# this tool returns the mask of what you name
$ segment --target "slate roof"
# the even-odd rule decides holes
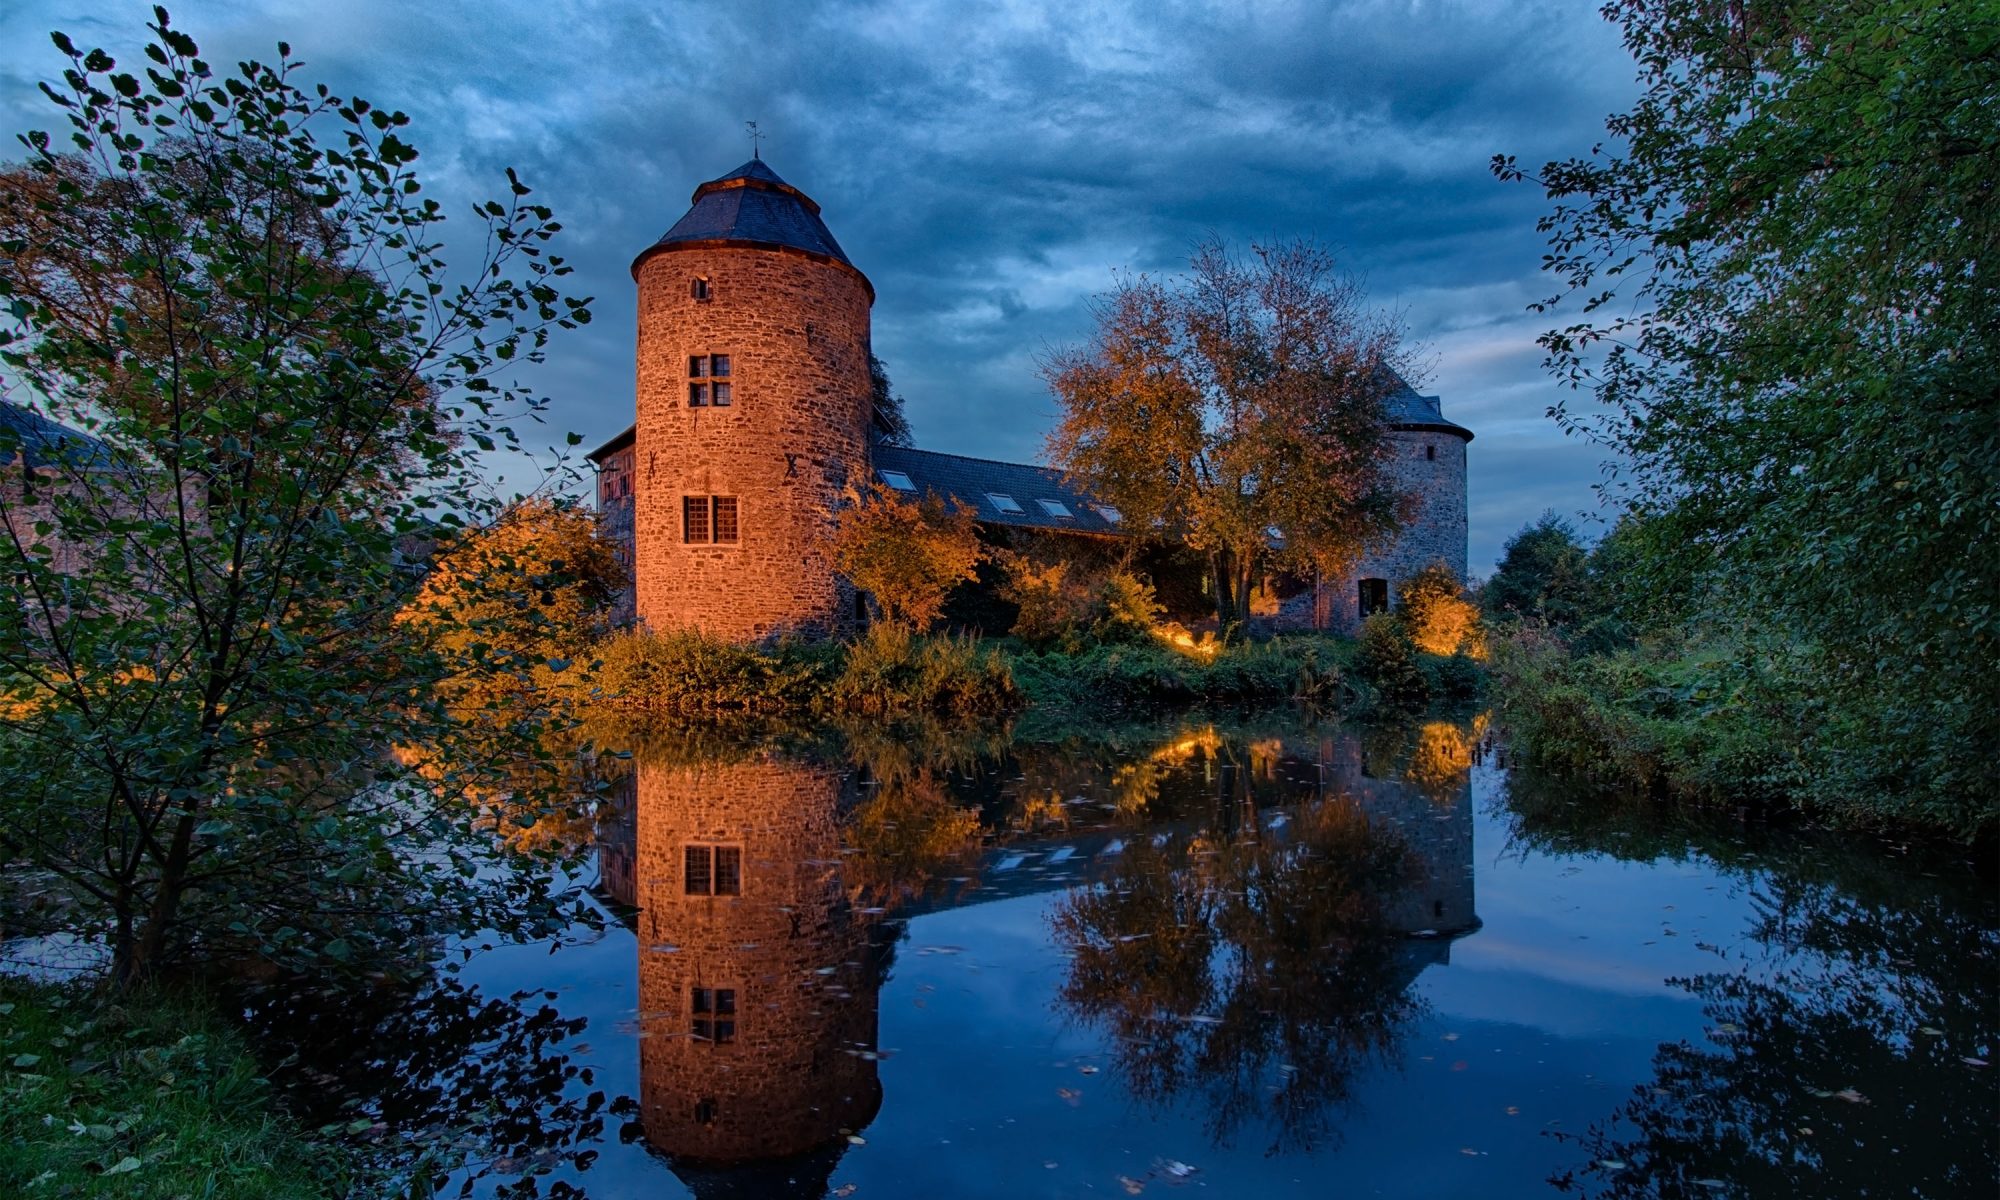
[[[25,407],[9,401],[0,400],[0,462],[14,462],[19,456],[29,468],[40,469],[66,464],[74,467],[89,468],[111,465],[114,460],[109,447],[98,439],[45,417]]]
[[[1434,429],[1458,435],[1469,441],[1475,436],[1471,431],[1442,417],[1439,396],[1421,396],[1404,381],[1397,379],[1398,388],[1392,393],[1386,405],[1390,423],[1398,428],[1421,429]]]
[[[798,249],[828,258],[852,268],[852,264],[820,217],[818,204],[781,178],[763,161],[754,159],[725,175],[702,184],[694,191],[690,208],[650,250],[675,244],[722,241]]]
[[[920,493],[933,492],[950,497],[971,508],[981,522],[1010,527],[1045,529],[1110,536],[1128,532],[1093,508],[1090,496],[1068,485],[1060,472],[1046,467],[967,457],[906,447],[877,444],[873,449],[873,464],[878,475],[885,470],[901,472],[909,477]],[[1022,511],[1016,513],[1004,511],[990,498],[993,493],[1011,497]],[[1065,518],[1050,513],[1037,502],[1046,498],[1064,505],[1072,516]]]
[[[584,456],[588,461],[601,464],[605,458],[618,451],[634,445],[636,437],[636,422]]]

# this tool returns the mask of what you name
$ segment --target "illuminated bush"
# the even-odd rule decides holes
[[[1411,640],[1416,648],[1430,654],[1449,656],[1462,651],[1476,660],[1483,660],[1487,655],[1479,622],[1479,610],[1450,569],[1441,563],[1433,563],[1404,583],[1399,592],[1399,605]]]

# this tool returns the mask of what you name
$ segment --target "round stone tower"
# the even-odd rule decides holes
[[[757,159],[696,188],[691,209],[633,263],[638,302],[633,534],[637,618],[654,630],[693,628],[730,641],[761,641],[787,632],[818,638],[847,632],[855,623],[854,591],[835,571],[829,545],[842,488],[866,471],[870,398],[869,353],[873,286],[847,258],[819,216],[819,206]]]
[[[1316,624],[1352,634],[1370,612],[1393,607],[1399,587],[1425,568],[1441,561],[1463,582],[1468,570],[1467,458],[1473,432],[1443,417],[1437,396],[1421,396],[1404,383],[1389,399],[1387,475],[1409,504],[1396,534],[1385,544],[1369,547],[1349,574],[1324,580],[1325,611]]]

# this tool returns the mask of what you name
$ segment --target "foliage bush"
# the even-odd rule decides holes
[[[568,681],[572,700],[596,708],[652,710],[690,716],[753,714],[768,716],[830,715],[845,712],[963,715],[1002,713],[1019,707],[1020,699],[1004,658],[971,639],[914,634],[905,626],[883,623],[848,646],[781,642],[765,649],[723,642],[693,630],[620,632],[600,644],[587,667]]]
[[[952,587],[974,578],[979,564],[988,553],[979,541],[974,512],[930,492],[918,501],[908,499],[879,482],[864,492],[851,492],[833,540],[835,566],[881,607],[884,619],[926,631],[936,620]]]
[[[1394,613],[1378,612],[1364,620],[1354,657],[1354,674],[1373,688],[1380,706],[1389,710],[1414,710],[1423,708],[1431,699],[1430,683],[1421,669],[1404,621]]]
[[[212,1197],[216,1200],[289,1200],[350,1195],[346,1154],[306,1135],[278,1112],[257,1063],[236,1032],[195,1001],[144,992],[114,1003],[83,990],[0,977],[0,1194],[15,1196],[115,1195],[138,1198]]]
[[[768,651],[715,639],[694,630],[616,632],[596,647],[584,672],[567,677],[577,699],[594,704],[685,713],[722,711],[789,712],[811,708],[830,684],[838,665],[829,651],[786,643]]]
[[[1102,643],[1141,642],[1154,637],[1165,611],[1151,582],[1127,570],[1119,569],[1108,573],[1098,591],[1098,613],[1092,625],[1092,635]]]
[[[1141,642],[1091,645],[1076,653],[1026,651],[1012,655],[1013,674],[1033,704],[1098,713],[1125,708],[1143,708],[1203,702],[1275,701],[1296,698],[1325,700],[1346,698],[1342,670],[1343,644],[1327,638],[1303,637],[1229,646],[1209,655],[1185,654],[1151,638]]]
[[[1424,568],[1400,585],[1398,597],[1402,620],[1414,647],[1428,654],[1446,656],[1463,653],[1477,658],[1486,653],[1479,611],[1454,573],[1440,561]]]
[[[835,711],[874,713],[917,711],[961,716],[1004,712],[1016,707],[1018,694],[1008,664],[995,650],[982,650],[974,639],[955,637],[921,637],[896,624],[879,624],[846,649],[844,664],[825,698]]]

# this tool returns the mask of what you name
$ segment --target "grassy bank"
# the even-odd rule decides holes
[[[1351,714],[1414,711],[1431,702],[1468,700],[1480,687],[1479,671],[1466,659],[1422,654],[1393,629],[1360,641],[1305,634],[1222,646],[1209,640],[1183,648],[1152,637],[1037,648],[1012,638],[979,641],[960,637],[914,635],[893,626],[880,626],[848,645],[783,642],[764,648],[729,645],[688,631],[619,633],[601,644],[587,662],[546,678],[549,686],[593,710],[625,710],[707,718],[747,715],[778,718],[838,719],[853,716],[1003,717],[1029,707],[1087,713],[1140,712],[1203,704],[1271,703],[1300,700]]]
[[[349,1183],[334,1150],[314,1142],[274,1110],[261,1071],[237,1033],[193,1000],[150,993],[111,1003],[81,989],[0,979],[0,1194],[14,1196],[279,1198],[344,1196]]]
[[[1792,810],[1839,827],[1889,829],[1970,839],[1992,834],[1997,818],[1995,797],[1912,774],[1907,765],[1876,762],[1858,748],[1865,739],[1843,737],[1842,727],[1798,677],[1800,660],[1777,649],[1722,639],[1704,641],[1666,640],[1609,653],[1576,654],[1545,633],[1523,629],[1497,644],[1492,673],[1494,709],[1517,755],[1602,793],[1638,793],[1685,804],[1774,812]],[[1924,731],[1908,731],[1913,745]]]

